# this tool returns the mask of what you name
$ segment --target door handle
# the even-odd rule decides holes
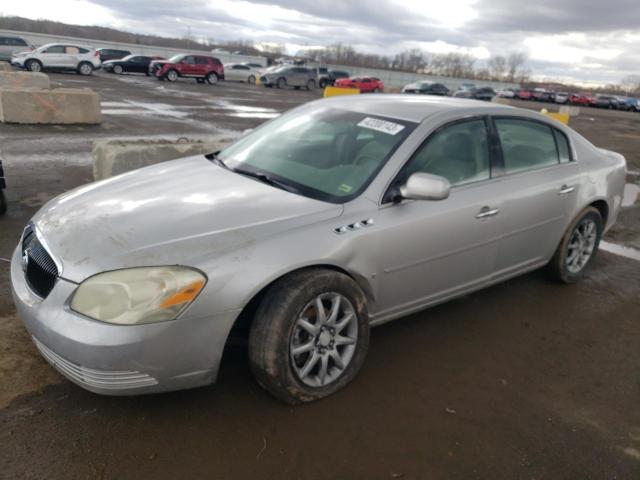
[[[475,217],[477,219],[482,219],[494,216],[498,214],[499,213],[499,209],[492,209],[489,207],[483,207],[480,211]]]
[[[558,194],[561,195],[566,195],[574,191],[576,187],[572,186],[563,185],[559,191]]]

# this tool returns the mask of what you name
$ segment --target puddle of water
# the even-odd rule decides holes
[[[101,102],[101,106],[104,107],[129,107],[130,105],[129,103],[123,102],[119,102],[115,101],[113,102],[107,101],[103,101],[105,102]]]
[[[634,206],[640,193],[640,186],[633,184],[626,184],[625,186],[623,199],[622,202],[622,207],[629,207]]]
[[[600,241],[599,248],[610,253],[621,256],[635,260],[640,261],[640,250],[612,243],[605,241]]]
[[[251,112],[240,112],[236,113],[231,113],[228,115],[232,117],[243,118],[250,118],[267,119],[271,119],[279,116],[279,113],[271,113]]]

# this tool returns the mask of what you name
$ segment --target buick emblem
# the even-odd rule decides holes
[[[29,261],[29,249],[25,249],[22,256],[21,264],[23,272],[26,272],[27,270],[28,265]]]

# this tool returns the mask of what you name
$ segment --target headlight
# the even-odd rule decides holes
[[[176,266],[166,266],[162,267],[142,267],[101,273],[87,279],[76,289],[71,302],[71,310],[100,321],[121,325],[136,325],[173,320],[196,298],[206,283],[206,277],[200,272],[191,268]]]

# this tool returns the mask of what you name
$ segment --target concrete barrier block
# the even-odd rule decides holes
[[[27,124],[99,124],[101,120],[100,98],[98,94],[88,89],[57,89],[51,90],[11,88],[0,88],[0,122]]]
[[[10,72],[14,70],[10,64],[10,63],[4,61],[0,61],[0,72],[4,71],[7,72],[7,71]]]
[[[0,88],[30,88],[49,89],[50,87],[49,76],[43,73],[31,72],[0,71]]]
[[[233,141],[233,137],[220,135],[203,139],[189,139],[183,138],[178,140],[162,139],[121,139],[99,140],[94,141],[92,151],[94,180],[100,180],[143,167],[188,156],[211,153],[220,150]]]

